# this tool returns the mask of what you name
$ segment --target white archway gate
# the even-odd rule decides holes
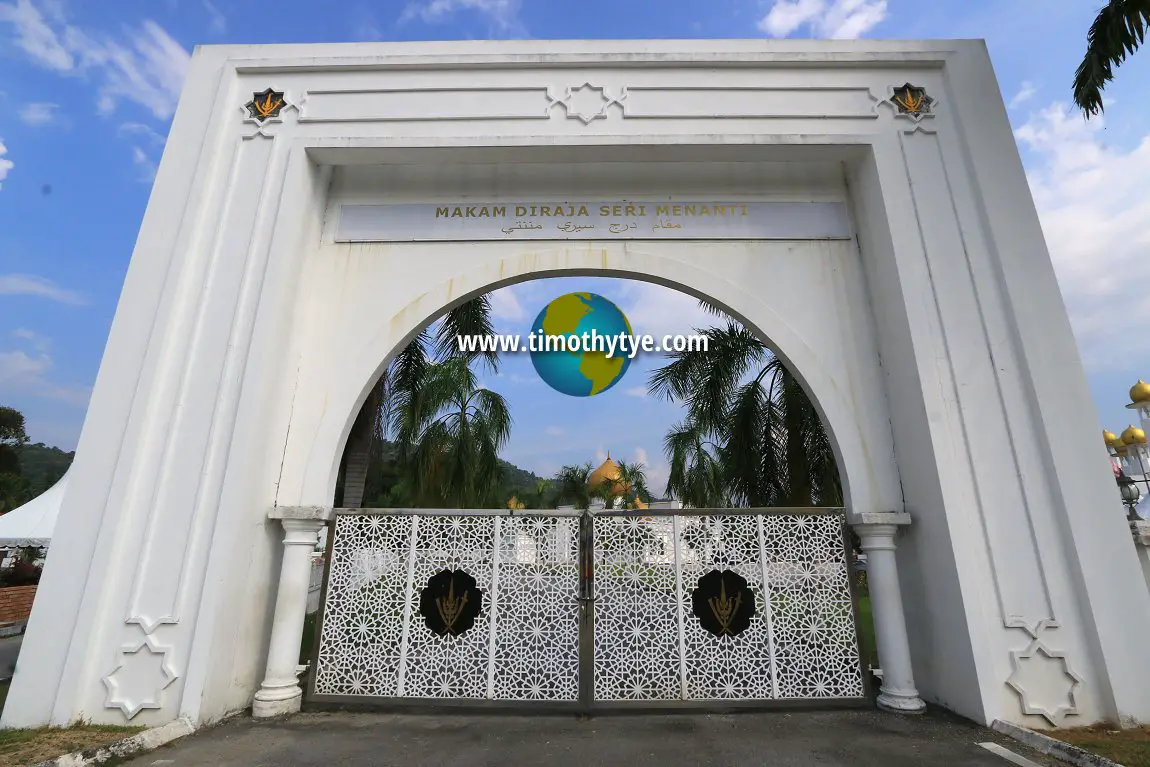
[[[709,297],[770,340],[816,402],[833,440],[846,491],[846,515],[869,551],[876,626],[886,701],[937,702],[979,721],[1006,720],[1029,726],[1150,718],[1150,668],[1142,660],[1150,608],[1124,519],[1100,512],[1116,506],[1082,368],[985,46],[978,42],[785,41],[495,42],[197,48],[126,279],[2,724],[24,726],[74,721],[156,724],[182,717],[201,724],[256,703],[266,711],[298,707],[297,656],[308,581],[308,549],[330,514],[337,467],[350,424],[383,365],[419,327],[451,305],[499,286],[550,274],[615,274],[658,282]],[[756,205],[783,230],[678,228],[685,215],[567,215],[550,226],[608,225],[539,238],[542,210],[499,226],[501,239],[477,241],[468,223],[448,241],[422,241],[396,206],[455,206],[591,201],[611,206],[655,202]],[[848,211],[846,236],[810,229],[784,206],[830,204]],[[378,229],[353,242],[340,223],[351,206],[374,206]],[[896,555],[893,536],[913,519]]]
[[[866,701],[842,510],[743,510],[589,512],[348,510],[336,515],[310,689],[311,700],[349,702],[435,701],[504,704],[541,703],[584,710],[627,704],[645,706],[690,702],[731,705],[805,701]],[[447,590],[434,588],[446,578]]]

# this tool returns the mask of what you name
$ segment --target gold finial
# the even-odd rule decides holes
[[[1105,444],[1109,447],[1114,447],[1116,443],[1121,444],[1121,441],[1117,434],[1107,430],[1103,430],[1103,437]]]
[[[1144,445],[1147,443],[1146,436],[1142,428],[1131,425],[1124,430],[1120,436],[1123,446],[1128,446],[1137,444]]]
[[[1150,401],[1150,384],[1141,379],[1128,391],[1132,403],[1141,403]]]

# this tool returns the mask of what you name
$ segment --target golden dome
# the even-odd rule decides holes
[[[638,510],[648,509],[648,503],[643,502],[641,498],[636,498],[634,501],[634,508]]]
[[[525,508],[525,504],[517,499],[517,497],[513,495],[507,502],[507,508],[511,510],[522,510]]]
[[[1140,403],[1150,401],[1150,384],[1140,379],[1130,390],[1129,393],[1130,398],[1133,403]]]
[[[1104,443],[1109,447],[1114,447],[1116,443],[1121,444],[1121,440],[1115,433],[1105,430],[1103,432]]]
[[[611,492],[615,495],[624,495],[629,489],[629,485],[620,481],[621,475],[619,464],[612,459],[608,453],[606,460],[596,469],[591,473],[588,479],[588,487],[594,488],[599,487],[606,483],[611,483]]]
[[[1131,425],[1119,435],[1121,440],[1124,445],[1141,444],[1146,444],[1147,440],[1143,429]]]

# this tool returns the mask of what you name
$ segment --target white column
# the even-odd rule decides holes
[[[265,677],[254,697],[252,712],[254,717],[269,717],[293,713],[300,710],[302,698],[298,677],[301,669],[298,662],[311,576],[311,555],[318,541],[318,533],[325,523],[323,519],[309,518],[280,518],[285,534],[283,541],[284,549],[270,640]]]
[[[1150,521],[1131,521],[1130,526],[1142,572],[1148,588],[1150,590]]]
[[[910,515],[904,512],[859,513],[853,527],[867,556],[867,580],[871,603],[879,662],[882,672],[882,683],[877,702],[880,708],[901,713],[922,713],[926,708],[914,684],[908,638],[895,557],[895,540],[899,527],[910,523]]]

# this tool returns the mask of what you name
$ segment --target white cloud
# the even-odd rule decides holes
[[[167,119],[173,114],[190,58],[189,53],[154,21],[145,20],[137,28],[125,28],[121,41],[102,35],[93,35],[67,23],[59,7],[42,2],[49,12],[47,17],[29,0],[15,0],[15,3],[0,3],[0,22],[11,23],[15,32],[15,44],[40,66],[65,74],[89,77],[97,81],[97,107],[102,114],[109,114],[123,100],[134,102],[149,110],[157,119]]]
[[[86,303],[86,299],[79,292],[61,287],[49,279],[34,275],[22,274],[0,274],[0,295],[29,295],[41,297],[67,304],[80,305]]]
[[[562,436],[565,434],[565,430],[558,426],[549,426],[545,428],[544,433],[549,436]]]
[[[31,0],[16,0],[15,4],[0,4],[0,22],[9,22],[16,28],[15,44],[40,65],[59,71],[70,71],[76,64],[71,52],[62,44],[57,35]]]
[[[151,159],[147,153],[141,148],[137,146],[133,148],[133,162],[141,172],[140,181],[150,183],[154,181],[158,168],[157,163]]]
[[[209,31],[213,34],[220,35],[226,32],[227,26],[227,20],[223,13],[209,0],[202,0],[202,3],[209,16]]]
[[[46,352],[49,345],[49,339],[35,332],[25,328],[19,328],[11,332],[13,337],[29,342],[38,352]]]
[[[0,139],[0,182],[2,182],[7,176],[14,166],[14,162],[6,158],[7,148],[2,139]]]
[[[1145,258],[1150,242],[1150,142],[1150,134],[1128,151],[1107,146],[1102,139],[1103,118],[1086,121],[1066,104],[1054,103],[1034,114],[1015,132],[1021,146],[1029,151],[1028,176],[1052,258],[1084,359],[1088,366],[1112,365],[1116,359],[1138,358],[1150,351],[1150,336],[1144,333],[1115,333],[1115,327],[1143,328],[1150,322],[1150,300],[1144,288],[1150,279],[1150,259]]]
[[[497,31],[505,33],[518,33],[522,31],[522,25],[518,16],[522,0],[415,0],[407,5],[400,18],[401,23],[417,17],[425,23],[441,23],[462,10],[476,12],[488,18]]]
[[[648,389],[644,386],[638,386],[634,387],[630,387],[623,392],[629,396],[640,397],[646,397],[648,394]]]
[[[626,316],[635,334],[652,336],[660,343],[664,335],[692,334],[695,327],[709,327],[725,321],[709,314],[700,306],[697,298],[677,290],[652,283],[634,282],[626,294],[625,305],[620,307]]]
[[[490,300],[492,317],[497,320],[510,321],[519,321],[526,318],[527,314],[518,296],[514,286],[508,286],[491,292],[488,295]]]
[[[30,126],[37,127],[51,124],[58,121],[57,111],[60,105],[50,102],[33,102],[22,106],[17,113],[22,122]]]
[[[1019,90],[1016,94],[1010,101],[1008,106],[1013,109],[1036,96],[1036,89],[1033,83],[1029,81],[1025,81],[1021,83]]]
[[[887,13],[887,0],[776,0],[769,12],[758,23],[760,30],[773,37],[787,37],[805,26],[814,37],[842,39],[857,39],[885,20]]]
[[[51,360],[46,354],[40,354],[35,357],[31,357],[21,350],[0,352],[0,383],[39,377],[51,367]]]
[[[140,137],[144,139],[149,143],[162,146],[167,140],[148,125],[136,122],[127,122],[120,125],[117,132],[120,137]]]
[[[81,387],[61,386],[46,379],[46,375],[52,367],[52,360],[45,350],[47,339],[40,339],[37,343],[40,348],[35,355],[30,355],[21,350],[5,351],[0,352],[0,394],[18,393],[82,406],[87,404],[91,390]]]

